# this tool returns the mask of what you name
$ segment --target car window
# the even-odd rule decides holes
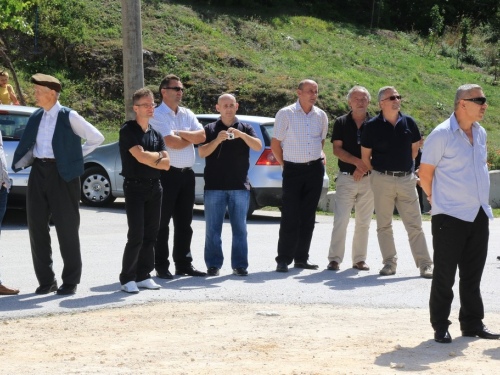
[[[265,145],[266,147],[270,147],[271,143],[271,138],[273,137],[274,129],[274,123],[268,123],[264,124],[261,124],[261,128],[264,140]]]
[[[29,118],[29,116],[18,114],[10,114],[0,113],[0,128],[3,137],[7,137],[11,138],[20,139],[23,133]]]

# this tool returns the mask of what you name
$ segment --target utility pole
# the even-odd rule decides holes
[[[123,67],[126,120],[135,119],[135,114],[133,110],[132,95],[138,89],[144,87],[144,76],[142,44],[141,6],[141,0],[121,0],[122,23],[123,45]]]

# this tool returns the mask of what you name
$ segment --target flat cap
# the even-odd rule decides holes
[[[60,81],[54,77],[47,75],[39,73],[38,73],[34,75],[33,74],[31,81],[33,83],[37,85],[48,87],[49,89],[54,90],[57,92],[60,92],[62,88]]]

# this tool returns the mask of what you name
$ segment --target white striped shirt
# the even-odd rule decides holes
[[[178,107],[177,114],[163,102],[155,110],[154,117],[149,120],[150,125],[164,137],[173,135],[176,130],[190,131],[203,130],[203,126],[201,125],[192,111],[184,107]],[[177,168],[181,168],[192,167],[195,162],[195,152],[193,144],[190,145],[182,149],[173,149],[167,146],[167,151],[170,158],[170,165]]]
[[[276,115],[274,129],[274,133],[273,137],[283,143],[283,160],[296,163],[304,163],[316,160],[321,158],[322,146],[322,140],[326,138],[328,127],[328,119],[326,113],[314,105],[311,110],[307,115],[303,110],[298,100],[296,103],[281,109]]]
[[[44,111],[39,127],[33,152],[34,157],[39,158],[54,158],[54,154],[52,146],[52,141],[59,112],[61,108],[61,104],[57,101],[55,105],[48,111]],[[69,114],[69,119],[71,127],[74,133],[87,141],[82,146],[83,157],[84,156],[90,153],[104,141],[104,137],[98,130],[75,111],[71,110]]]

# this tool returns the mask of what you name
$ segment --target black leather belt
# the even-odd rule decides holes
[[[345,175],[353,175],[353,173],[349,172],[342,172],[341,170],[340,174]],[[367,176],[372,173],[371,172],[371,171],[369,171],[363,175],[363,177]]]
[[[40,161],[43,162],[51,162],[55,163],[56,161],[56,159],[54,158],[35,158],[35,159]]]
[[[325,159],[321,158],[320,158],[315,160],[303,163],[298,163],[294,162],[284,161],[284,164],[297,165],[304,166],[308,166],[314,164],[323,160]]]
[[[191,167],[179,168],[171,166],[169,167],[171,168],[169,169],[178,171],[182,172],[189,171],[193,169]]]
[[[383,174],[395,177],[403,177],[412,174],[413,172],[412,170],[408,171],[399,171],[375,170],[381,174]]]

